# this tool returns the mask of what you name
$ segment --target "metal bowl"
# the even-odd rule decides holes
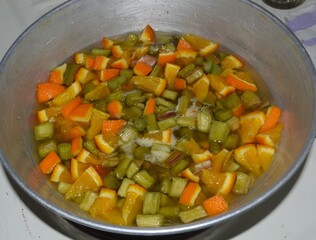
[[[255,207],[270,197],[286,183],[301,166],[309,152],[316,132],[316,114],[315,107],[316,89],[315,85],[316,75],[313,65],[305,50],[299,41],[286,26],[269,13],[254,3],[243,0],[236,1],[208,0],[195,1],[193,0],[163,1],[140,0],[136,1],[82,0],[69,1],[46,14],[26,30],[15,42],[3,58],[0,67],[0,101],[1,105],[0,128],[0,157],[5,169],[25,192],[48,209],[62,217],[79,224],[98,230],[131,235],[154,235],[177,234],[209,227],[228,221]],[[285,127],[275,160],[269,172],[260,177],[249,193],[236,199],[227,213],[187,224],[157,228],[122,227],[98,221],[79,209],[75,203],[66,202],[37,167],[38,159],[32,133],[32,127],[35,121],[35,94],[36,84],[47,79],[48,72],[69,57],[75,52],[98,41],[104,36],[114,36],[133,31],[140,31],[148,23],[157,30],[167,32],[189,32],[214,40],[237,54],[252,65],[262,80],[256,83],[269,96],[270,100],[283,109],[282,121]]]

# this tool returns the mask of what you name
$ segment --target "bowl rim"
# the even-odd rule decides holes
[[[310,151],[316,135],[316,108],[313,113],[313,120],[312,130],[306,142],[303,150],[300,156],[293,165],[291,169],[286,173],[282,179],[271,188],[262,194],[252,202],[242,205],[235,210],[210,218],[200,220],[191,223],[171,226],[155,228],[132,227],[115,225],[106,223],[102,223],[95,221],[79,217],[75,214],[65,210],[63,210],[53,205],[30,189],[24,181],[19,177],[15,171],[6,160],[1,150],[0,151],[0,159],[5,169],[16,183],[22,189],[32,198],[47,209],[60,216],[61,217],[81,225],[103,231],[108,232],[130,235],[140,235],[144,236],[161,235],[166,235],[179,234],[191,231],[195,231],[218,225],[236,217],[252,209],[261,203],[271,195],[272,195],[288,182],[304,163]],[[303,44],[293,32],[279,19],[269,11],[256,3],[249,0],[238,0],[241,2],[250,6],[272,20],[281,30],[285,31],[297,46],[302,53],[308,67],[312,73],[314,94],[316,95],[316,70],[311,58]],[[81,0],[69,0],[55,7],[40,17],[23,31],[12,44],[4,55],[0,63],[0,74],[2,73],[7,61],[16,48],[26,35],[27,35],[41,22],[70,5]]]

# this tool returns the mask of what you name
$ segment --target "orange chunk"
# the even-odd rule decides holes
[[[164,67],[167,63],[171,63],[175,62],[176,58],[177,58],[177,54],[174,52],[168,52],[166,53],[159,53],[158,58],[158,64],[159,64]]]
[[[63,91],[52,100],[52,102],[54,105],[58,105],[58,106],[66,104],[68,102],[73,99],[81,92],[82,88],[80,83],[76,81],[72,83],[67,89]]]
[[[81,126],[77,125],[70,129],[70,131],[66,133],[65,138],[68,140],[70,140],[77,137],[81,137],[85,135],[86,133],[86,132]]]
[[[181,68],[177,65],[172,64],[170,63],[166,63],[165,70],[164,69],[165,78],[167,81],[168,88],[172,90],[175,88],[174,83],[174,82],[177,77],[178,73],[180,69]]]
[[[122,216],[126,225],[131,225],[135,220],[137,215],[141,213],[143,207],[143,203],[145,192],[146,194],[146,189],[137,184],[130,184],[127,191],[127,195],[123,206],[122,212]]]
[[[51,82],[45,82],[41,83],[38,83],[37,86],[37,98],[40,103],[43,103],[48,101],[59,95],[60,93],[64,92],[66,88],[63,86],[62,85]]]
[[[118,58],[122,57],[124,53],[120,45],[113,45],[111,48],[112,54],[114,58]]]
[[[38,120],[41,122],[49,121],[52,118],[58,116],[61,112],[61,106],[52,106],[38,111],[37,114]]]
[[[66,70],[67,66],[66,62],[65,64],[62,65],[58,67],[51,71],[49,75],[49,79],[48,81],[53,83],[60,84],[60,85],[63,84],[63,76]]]
[[[182,58],[195,59],[198,53],[195,51],[191,49],[179,49],[181,50],[177,50],[176,53],[176,57],[177,59]]]
[[[153,68],[150,66],[143,62],[138,62],[134,67],[133,69],[135,74],[139,76],[146,76],[151,72]]]
[[[263,125],[265,121],[265,114],[261,111],[254,111],[241,116],[240,117],[240,126],[239,133],[241,138],[241,142],[244,143],[250,143],[255,142],[256,135],[258,134],[259,130]]]
[[[234,150],[234,157],[237,162],[249,171],[256,175],[257,176],[259,176],[261,172],[261,166],[260,161],[258,155],[256,146],[253,144],[246,144],[239,147]]]
[[[140,36],[139,40],[145,44],[150,44],[155,42],[156,36],[154,31],[150,25],[147,25],[143,30]]]
[[[67,192],[66,191],[65,198],[68,200],[73,199],[83,194],[87,191],[89,190],[94,191],[98,191],[101,186],[103,186],[103,182],[101,178],[95,169],[91,166],[90,166],[78,177]]]
[[[156,105],[156,102],[154,98],[149,98],[146,103],[143,114],[145,115],[154,114]]]
[[[111,48],[114,44],[114,42],[110,39],[105,37],[104,36],[102,40],[103,46],[103,48],[107,49]]]
[[[79,162],[83,163],[87,163],[95,166],[98,165],[102,164],[103,160],[99,158],[98,157],[87,150],[83,148],[82,148],[78,155],[77,154],[76,160]]]
[[[90,125],[86,132],[85,139],[88,140],[92,140],[94,136],[98,134],[102,131],[103,121],[108,119],[109,118],[109,114],[106,113],[95,108],[92,111],[92,117],[91,115]]]
[[[186,80],[185,80],[181,78],[176,78],[174,81],[174,86],[175,90],[180,91],[181,91],[187,88]]]
[[[83,103],[81,104],[75,108],[70,112],[69,117],[72,121],[85,122],[89,122],[91,118],[93,106],[93,104],[85,103]]]
[[[133,83],[139,88],[145,91],[147,91],[155,94],[156,96],[160,96],[162,93],[166,88],[167,84],[167,80],[163,78],[147,76],[134,76],[133,78],[132,76],[131,82]]]
[[[72,179],[75,180],[87,169],[90,165],[86,163],[82,163],[78,161],[74,158],[71,159],[70,167],[70,171]]]
[[[101,188],[100,191],[99,195],[89,210],[89,211],[92,215],[93,216],[97,216],[102,218],[106,218],[109,210],[115,207],[117,203],[117,195],[116,191],[108,188]]]
[[[186,168],[186,169],[182,171],[181,176],[188,179],[193,182],[197,182],[195,183],[199,182],[200,179],[199,176],[195,175],[191,170],[190,168]]]
[[[203,102],[206,97],[207,97],[209,90],[209,80],[207,76],[205,75],[204,75],[196,81],[193,85],[193,89],[192,89],[198,101]]]
[[[93,70],[102,70],[106,68],[109,61],[109,58],[108,58],[104,56],[96,56],[94,60]]]
[[[121,102],[117,100],[114,100],[110,101],[107,105],[107,111],[111,118],[113,118],[117,119],[121,118],[122,114],[122,112],[123,106]]]
[[[276,126],[271,129],[264,132],[258,134],[255,138],[257,143],[258,143],[274,147],[279,141],[281,136],[281,132],[283,128],[284,127],[282,123],[278,123]]]
[[[73,156],[77,156],[80,152],[82,148],[83,141],[81,137],[82,136],[78,136],[78,137],[73,138],[71,142],[71,152]]]
[[[46,155],[41,161],[39,164],[39,167],[41,171],[43,174],[47,174],[51,173],[57,164],[61,162],[61,160],[57,153],[54,151],[52,151]]]
[[[60,163],[58,163],[55,167],[50,177],[50,181],[55,182],[63,182],[72,183],[73,181],[72,177],[67,167],[64,165]]]
[[[179,199],[179,203],[186,206],[194,206],[196,200],[201,191],[201,188],[199,184],[195,182],[189,182],[184,189]]]
[[[202,173],[200,177],[202,182],[203,182],[211,193],[215,194],[219,193],[224,195],[228,195],[231,191],[233,189],[236,178],[236,174],[235,173],[227,172],[222,172],[212,169],[204,169],[206,170],[202,170]]]
[[[265,173],[270,167],[271,163],[272,163],[275,152],[275,148],[267,145],[263,145],[259,144],[257,146],[257,151],[260,163],[263,170]]]
[[[121,58],[117,60],[113,62],[112,61],[111,67],[117,69],[128,69],[129,67],[129,61],[125,58]]]
[[[241,78],[235,74],[231,74],[233,73],[226,75],[226,82],[230,85],[239,90],[243,91],[247,90],[255,92],[257,91],[257,87],[254,83],[247,81],[246,80]]]
[[[229,209],[229,206],[227,202],[222,195],[218,194],[217,194],[212,197],[208,199],[203,202],[203,206],[209,216],[217,215],[226,211]]]
[[[224,97],[229,95],[230,94],[235,91],[235,88],[232,86],[226,83],[225,79],[220,76],[215,75],[211,74],[212,75],[208,75],[210,83],[211,89],[212,87],[215,91],[215,92]]]
[[[100,75],[100,80],[103,81],[107,81],[115,77],[119,76],[120,72],[120,69],[103,69],[105,70],[101,70]]]
[[[93,72],[83,67],[82,67],[75,73],[74,80],[80,82],[82,84],[84,84],[96,78],[95,74]]]
[[[276,126],[279,121],[281,114],[281,109],[273,105],[268,108],[266,115],[266,119],[264,124],[260,129],[259,133],[264,132],[271,129]]]
[[[122,119],[117,119],[119,120],[104,120],[102,126],[102,134],[105,135],[111,133],[115,133],[115,134],[119,132],[126,123],[126,121]]]
[[[224,69],[237,69],[242,67],[243,65],[243,63],[235,56],[233,55],[229,55],[227,56],[222,60],[221,65]]]
[[[106,140],[104,139],[102,134],[99,134],[95,136],[94,139],[95,142],[97,147],[103,152],[107,154],[108,154],[112,153],[115,149],[115,148],[111,146],[108,142],[104,141]]]
[[[64,117],[64,118],[68,119],[70,114],[76,107],[80,105],[83,101],[81,97],[77,97],[75,98],[69,102],[64,106],[61,108],[61,112]]]
[[[177,45],[177,50],[185,49],[188,50],[188,49],[193,50],[193,48],[189,42],[187,41],[182,37],[180,37],[180,38]]]
[[[204,152],[200,153],[192,153],[191,156],[193,160],[195,163],[199,163],[204,161],[209,160],[211,159],[213,155],[212,154],[209,150],[205,150]]]

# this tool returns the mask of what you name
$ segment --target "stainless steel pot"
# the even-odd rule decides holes
[[[24,191],[41,204],[60,216],[82,225],[99,230],[132,235],[149,235],[176,234],[201,229],[222,223],[238,216],[269,198],[285,184],[301,166],[309,152],[316,132],[316,113],[315,108],[316,88],[315,84],[316,76],[315,70],[305,50],[296,37],[276,18],[252,2],[243,0],[235,1],[211,0],[180,0],[176,1],[164,0],[111,1],[105,0],[73,0],[61,5],[38,20],[19,37],[6,54],[0,65],[0,101],[1,105],[0,126],[0,155],[2,163],[8,172]],[[275,160],[270,171],[259,179],[250,193],[237,199],[233,204],[230,211],[218,216],[182,225],[158,228],[123,227],[107,224],[92,218],[77,208],[76,204],[66,202],[63,198],[39,171],[37,167],[38,160],[32,133],[32,126],[35,120],[35,92],[36,84],[47,79],[48,71],[55,67],[75,52],[100,40],[104,35],[113,36],[132,31],[140,31],[147,23],[159,31],[175,32],[190,32],[213,40],[228,48],[250,63],[260,76],[258,84],[265,94],[269,93],[270,100],[283,109],[282,121],[285,127]]]

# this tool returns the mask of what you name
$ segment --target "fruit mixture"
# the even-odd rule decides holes
[[[114,224],[144,227],[156,227],[189,222],[228,211],[231,201],[231,196],[247,194],[257,177],[268,170],[273,160],[283,125],[279,121],[281,113],[280,109],[258,94],[258,89],[249,72],[245,70],[245,63],[235,55],[221,49],[219,44],[189,33],[176,35],[155,32],[148,24],[140,33],[131,33],[119,38],[103,38],[100,46],[84,51],[75,53],[72,61],[66,62],[50,71],[47,82],[38,83],[36,93],[40,108],[37,114],[38,122],[34,127],[34,136],[38,143],[39,169],[55,183],[59,192],[64,195],[66,201],[75,201],[79,208],[97,218]]]

